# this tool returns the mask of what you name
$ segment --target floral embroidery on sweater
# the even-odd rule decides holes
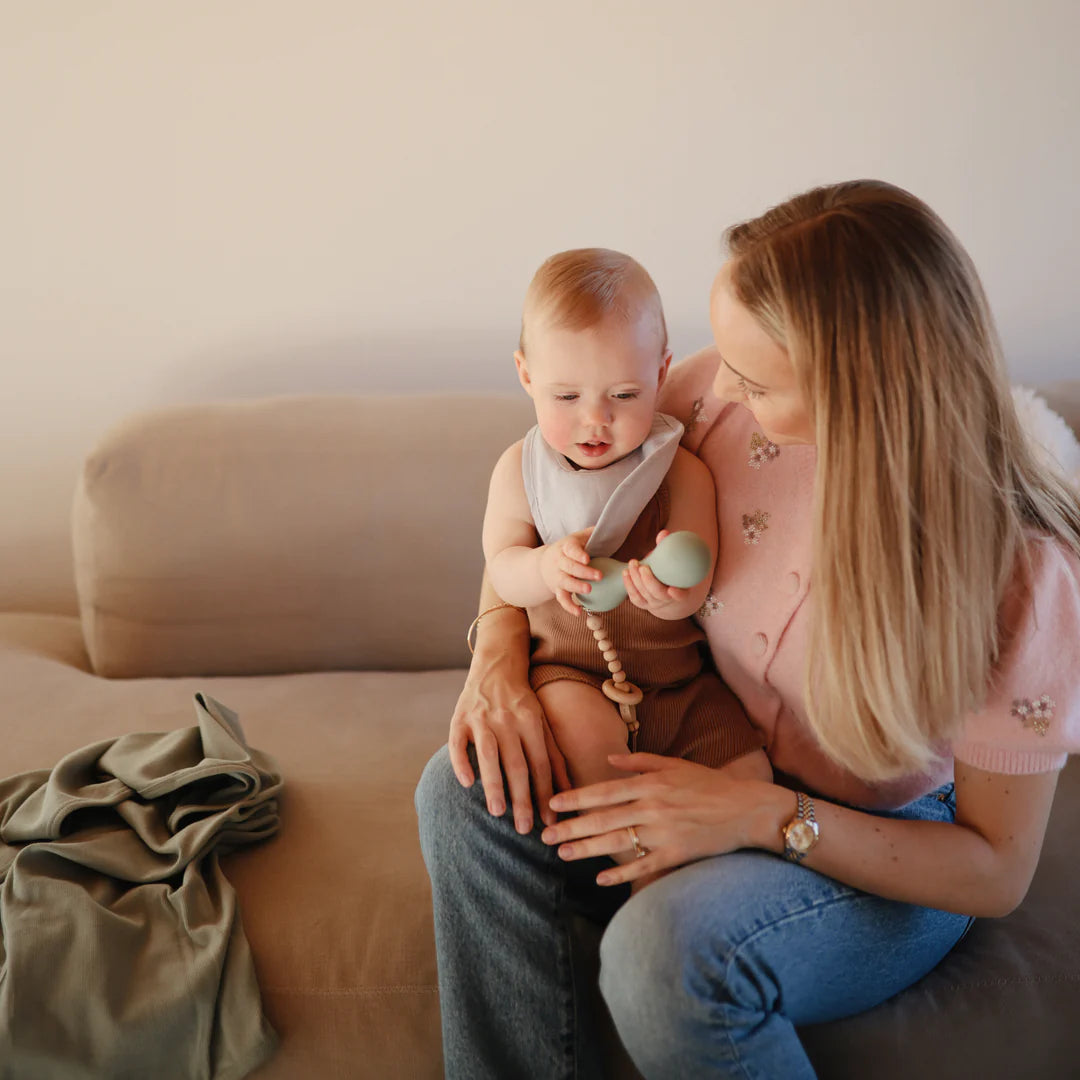
[[[1044,736],[1047,731],[1055,709],[1056,704],[1048,695],[1044,694],[1033,701],[1029,699],[1018,699],[1013,702],[1011,712],[1012,716],[1020,720],[1025,728],[1032,728],[1039,736]]]
[[[724,602],[720,600],[710,591],[696,614],[701,618],[708,617],[720,611],[724,606]]]
[[[760,469],[762,465],[766,464],[776,459],[780,453],[780,448],[760,433],[756,432],[751,436],[750,447],[750,455],[748,463],[751,468]]]
[[[684,430],[685,434],[690,434],[698,425],[707,421],[707,417],[704,410],[704,402],[702,397],[699,397],[692,403],[690,416],[684,426]]]
[[[753,515],[743,515],[742,519],[744,543],[748,545],[754,545],[758,544],[762,533],[768,528],[769,513],[758,509]]]

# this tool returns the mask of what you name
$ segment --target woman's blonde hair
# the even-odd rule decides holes
[[[1080,497],[1033,453],[1018,422],[992,318],[976,270],[955,236],[925,204],[904,190],[882,182],[864,180],[816,188],[727,231],[734,293],[790,357],[810,411],[818,452],[813,531],[813,610],[806,687],[808,720],[823,749],[837,762],[871,783],[930,768],[986,694],[1000,647],[999,608],[1018,570],[1024,571],[1025,537],[1033,530],[1059,537],[1080,556]]]
[[[659,293],[653,279],[639,262],[624,253],[604,248],[580,248],[563,251],[549,257],[537,270],[528,287],[524,304],[519,349],[525,355],[528,324],[539,321],[573,331],[591,328],[611,316],[628,323],[644,316],[652,318],[658,342],[658,355],[662,356],[667,350],[667,330]]]

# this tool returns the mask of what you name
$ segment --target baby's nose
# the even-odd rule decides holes
[[[600,425],[608,423],[611,417],[611,405],[604,399],[594,401],[587,407],[586,412],[587,422],[594,424]]]

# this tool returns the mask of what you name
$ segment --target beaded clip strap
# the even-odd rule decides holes
[[[466,643],[471,655],[475,652],[473,641],[473,634],[481,619],[486,615],[498,610],[505,608],[514,608],[515,610],[524,611],[525,609],[507,602],[501,602],[480,612],[470,624],[466,634]]]
[[[601,689],[604,695],[618,706],[620,715],[627,727],[629,746],[632,752],[636,751],[639,723],[636,713],[636,707],[644,697],[640,688],[628,680],[617,652],[600,616],[596,613],[590,613],[586,619],[586,627],[591,630],[611,674],[611,678],[605,681]]]

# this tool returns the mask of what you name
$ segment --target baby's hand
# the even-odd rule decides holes
[[[589,564],[590,558],[584,546],[592,531],[591,527],[565,537],[540,549],[540,570],[541,578],[564,609],[575,616],[579,615],[582,609],[573,598],[573,593],[586,593],[590,591],[589,581],[599,580],[602,576],[600,571],[592,568]]]
[[[672,616],[673,610],[686,603],[690,591],[665,585],[657,579],[649,567],[632,558],[623,572],[623,580],[627,590],[628,598],[632,604],[662,618]],[[657,536],[656,541],[657,545],[670,534],[668,530],[662,530]]]

